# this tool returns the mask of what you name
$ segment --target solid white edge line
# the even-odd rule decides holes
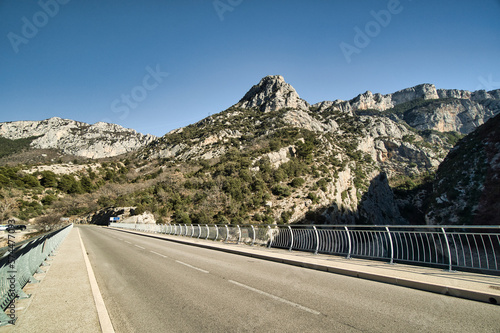
[[[210,272],[205,270],[191,265],[178,260],[176,260],[174,261],[180,264],[184,265],[188,267],[199,271],[204,273],[208,273]]]
[[[95,276],[88,257],[86,251],[79,229],[77,229],[86,266],[93,296],[102,332],[105,333],[113,333],[115,332],[107,310],[96,280]]]
[[[135,246],[142,249],[146,249],[144,247],[137,245],[133,245]]]
[[[249,290],[265,296],[269,297],[273,299],[298,308],[305,311],[316,315],[320,315],[321,313],[317,311],[301,305],[287,300],[277,296],[268,293],[263,291],[232,280],[228,280],[228,282],[232,283],[238,286],[245,288]]]

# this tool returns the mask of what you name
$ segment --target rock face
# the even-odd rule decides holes
[[[420,130],[435,130],[441,132],[455,131],[464,134],[470,133],[500,111],[500,100],[485,100],[489,103],[483,103],[469,99],[453,99],[444,101],[438,100],[425,106],[415,108],[408,111],[403,114],[403,120],[411,126]]]
[[[361,221],[365,221],[371,224],[378,225],[382,225],[386,224],[391,225],[404,225],[409,223],[401,216],[398,206],[395,202],[393,193],[388,183],[387,177],[386,173],[382,173],[371,180],[369,189],[364,195],[358,208]]]
[[[310,106],[307,102],[300,98],[296,91],[290,84],[286,83],[283,77],[279,75],[272,76],[266,76],[258,84],[253,86],[235,106],[235,107],[248,108],[258,107],[262,112],[268,112],[286,108],[306,109]]]
[[[425,216],[427,224],[457,224],[500,225],[500,115],[498,115],[464,138],[453,148],[440,166],[437,171],[429,201],[429,205]]]
[[[145,135],[138,133],[134,130],[124,128],[118,125],[101,122],[90,125],[82,122],[55,117],[41,121],[20,121],[0,123],[0,136],[10,139],[16,139],[32,137],[38,137],[31,143],[31,147],[35,149],[59,149],[65,154],[91,158],[96,158],[109,157],[135,151],[143,147],[155,139],[157,137],[150,135]]]
[[[367,110],[376,111],[385,111],[385,115],[395,120],[402,120],[412,127],[421,130],[433,130],[441,132],[455,131],[464,134],[468,134],[486,121],[500,112],[500,90],[471,92],[463,90],[455,90],[437,89],[431,84],[424,84],[401,90],[391,94],[382,95],[373,93],[369,91],[359,95],[350,101],[337,100],[333,102],[326,101],[315,104],[311,107],[317,111],[334,110],[354,115],[365,115]]]

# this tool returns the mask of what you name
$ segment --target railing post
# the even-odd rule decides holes
[[[345,229],[347,234],[348,240],[348,248],[349,246],[348,252],[347,259],[351,259],[352,247],[351,237],[350,234],[349,230],[347,226],[344,226]]]
[[[189,237],[193,238],[194,236],[194,226],[195,225],[191,224],[191,236]]]
[[[237,225],[238,231],[238,240],[237,244],[240,244],[241,240],[241,229],[239,225]]]
[[[316,226],[313,225],[314,233],[315,231],[316,242],[316,246],[314,254],[317,255],[319,250],[319,236]]]
[[[207,234],[206,238],[204,239],[207,240],[209,236],[209,229],[208,224],[206,224]]]
[[[199,234],[197,238],[199,239],[201,236],[201,227],[198,223],[198,228]]]
[[[227,242],[229,237],[229,230],[227,225],[225,225],[226,231],[226,238],[224,242],[228,243]]]
[[[217,241],[218,235],[219,235],[218,226],[216,225],[215,224],[216,234],[214,241]]]
[[[254,246],[256,236],[255,233],[255,229],[253,225],[251,225],[253,235],[252,242],[251,246]]]
[[[291,226],[288,226],[288,228],[290,232],[291,238],[291,242],[290,246],[289,251],[292,251],[294,239],[293,236],[293,232]]]
[[[388,227],[385,227],[385,229],[387,232],[389,238],[390,246],[391,255],[390,256],[390,260],[389,264],[394,264],[393,260],[394,258],[394,250],[392,237],[390,231]]]
[[[268,226],[268,231],[270,235],[270,241],[268,245],[268,248],[271,248],[273,240],[273,234],[271,228],[271,226]]]
[[[448,255],[449,261],[448,265],[449,265],[448,271],[451,272],[452,272],[452,261],[451,250],[449,244],[448,238],[446,233],[444,229],[444,228],[440,227],[442,228],[440,228],[444,236],[446,244]]]
[[[187,224],[184,224],[185,228],[185,232],[184,236],[187,236],[187,227],[188,229]]]

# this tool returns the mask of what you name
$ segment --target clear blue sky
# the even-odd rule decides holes
[[[230,107],[264,76],[279,74],[296,89],[300,96],[312,104],[323,100],[350,99],[368,90],[385,94],[422,83],[433,83],[438,88],[473,89],[500,89],[500,0],[459,1],[395,0],[372,1],[302,0],[107,0],[32,0],[0,0],[0,121],[40,120],[55,116],[91,123],[105,121],[160,136],[173,129],[184,126]]]

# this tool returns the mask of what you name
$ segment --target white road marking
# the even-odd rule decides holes
[[[162,254],[158,253],[154,251],[150,251],[150,252],[165,258],[169,258],[168,257]]]
[[[298,308],[305,311],[316,315],[320,315],[321,313],[317,311],[301,305],[287,300],[260,290],[246,285],[232,280],[228,280],[229,282],[257,293],[271,298],[273,299]]]
[[[137,245],[133,245],[135,246],[142,249],[146,249],[144,247]]]
[[[176,260],[177,263],[184,265],[188,267],[199,271],[205,273],[209,273],[209,271],[204,270],[200,268],[193,266],[189,264],[185,263],[181,261]]]
[[[92,292],[102,332],[105,333],[113,333],[115,332],[112,324],[107,310],[96,279],[85,248],[79,229],[77,229],[86,266],[90,282]]]
[[[125,243],[132,244],[131,242],[125,241]]]
[[[122,241],[124,239],[119,238],[118,239]]]

